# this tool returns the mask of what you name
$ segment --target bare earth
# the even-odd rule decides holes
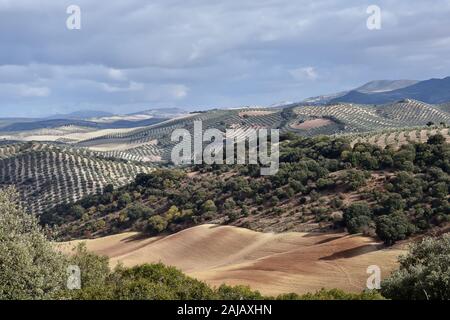
[[[325,119],[314,119],[312,120],[308,120],[302,123],[292,124],[291,127],[295,129],[307,130],[315,128],[317,128],[332,124],[333,123],[331,120]]]
[[[290,233],[275,234],[271,233],[260,233],[236,227],[211,225],[201,225],[164,237],[142,238],[138,233],[127,233],[86,241],[88,249],[109,257],[112,266],[120,261],[126,266],[130,266],[161,261],[166,264],[176,266],[189,275],[215,286],[225,283],[232,285],[242,284],[247,285],[267,295],[295,292],[299,294],[316,291],[322,288],[338,288],[348,291],[361,292],[365,287],[368,276],[366,272],[368,266],[377,265],[381,268],[383,277],[387,276],[397,265],[396,260],[405,251],[398,249],[386,249],[369,237],[353,236],[344,233],[324,234]],[[62,250],[67,252],[80,241],[76,241],[58,245]]]

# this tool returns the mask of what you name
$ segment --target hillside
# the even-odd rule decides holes
[[[350,292],[360,292],[365,288],[367,276],[366,270],[368,266],[376,264],[382,269],[384,277],[397,267],[396,258],[405,252],[399,248],[382,249],[382,245],[369,238],[360,236],[349,236],[344,233],[328,234],[286,233],[279,234],[254,232],[250,230],[226,226],[210,225],[201,225],[169,236],[152,238],[143,238],[137,233],[127,233],[86,241],[87,248],[95,253],[108,256],[112,265],[120,262],[127,267],[148,263],[162,262],[168,265],[176,266],[189,275],[204,281],[213,286],[218,286],[224,283],[231,285],[248,285],[266,295],[274,295],[293,292],[300,294],[317,291],[323,288],[338,288]],[[78,241],[59,245],[62,249],[68,252]]]
[[[293,132],[298,135],[307,136],[360,133],[390,129],[422,126],[432,124],[450,123],[450,114],[445,105],[433,105],[410,99],[404,99],[393,103],[377,105],[365,105],[345,103],[331,104],[324,106],[316,106],[297,104],[276,108],[247,108],[223,110],[213,110],[196,113],[179,115],[165,121],[146,114],[146,110],[136,115],[130,115],[134,120],[114,117],[99,119],[95,122],[88,121],[56,120],[16,123],[4,126],[0,131],[0,139],[14,141],[58,142],[99,152],[104,152],[105,156],[129,160],[147,162],[166,162],[170,160],[170,152],[174,145],[170,138],[175,129],[188,129],[192,134],[194,121],[202,121],[203,129],[214,128],[223,131],[230,129],[236,130],[236,136],[243,138],[249,129],[268,128],[277,128],[284,132]],[[150,118],[144,120],[141,116]],[[147,112],[161,112],[151,110]]]
[[[0,146],[0,186],[14,185],[18,190],[26,204],[32,212],[40,214],[58,204],[74,202],[89,194],[97,193],[109,184],[117,187],[122,186],[132,181],[137,174],[143,172],[151,172],[151,168],[145,165],[126,163],[99,157],[86,151],[64,148],[53,145],[34,143],[18,143]]]

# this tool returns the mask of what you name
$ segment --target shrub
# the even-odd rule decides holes
[[[233,287],[226,285],[221,285],[217,290],[218,299],[223,300],[262,300],[263,296],[257,291],[253,291],[247,286],[237,286]]]
[[[160,233],[166,229],[168,225],[168,222],[162,217],[158,215],[154,215],[156,216],[153,216],[148,219],[147,230],[148,232],[153,233]]]
[[[62,288],[65,282],[66,268],[66,261],[63,255],[55,251],[51,243],[39,225],[35,216],[26,213],[24,209],[18,205],[18,195],[13,188],[0,190],[0,299],[49,299],[54,297]]]
[[[361,171],[355,170],[351,170],[346,173],[346,174],[344,178],[345,183],[348,185],[351,190],[355,191],[364,186],[367,184],[367,180],[370,175],[368,172]]]
[[[348,293],[338,289],[332,289],[330,290],[322,289],[314,293],[309,293],[302,295],[292,294],[294,293],[279,295],[276,300],[384,300],[383,296],[375,291],[371,291],[360,293]]]
[[[427,143],[431,145],[440,145],[445,143],[446,141],[446,140],[444,136],[440,134],[436,134],[429,137]]]
[[[152,208],[147,207],[141,203],[137,202],[130,205],[125,209],[125,211],[127,215],[130,219],[135,220],[142,218],[146,218],[150,216],[153,212]]]
[[[414,226],[410,223],[405,215],[401,213],[393,213],[395,214],[379,216],[376,220],[376,233],[379,238],[384,241],[386,245],[393,245],[396,241],[400,240],[404,240],[408,236],[414,232]]]
[[[217,208],[213,200],[208,200],[202,205],[202,209],[203,213],[205,213],[209,212],[214,213],[217,211]]]
[[[118,208],[123,208],[127,206],[127,204],[131,203],[132,201],[132,199],[129,193],[125,193],[121,195],[120,196],[118,199]]]
[[[365,202],[358,202],[352,204],[344,210],[343,219],[345,225],[350,233],[356,233],[365,232],[368,228],[372,226],[372,219],[373,213],[369,205]]]
[[[438,238],[426,238],[422,241],[411,245],[408,255],[399,258],[400,265],[399,270],[392,273],[390,277],[384,280],[381,287],[381,293],[387,298],[391,299],[414,300],[412,299],[423,300],[427,299],[434,300],[450,300],[450,233]]]

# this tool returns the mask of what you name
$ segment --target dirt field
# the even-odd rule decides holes
[[[404,252],[399,249],[381,249],[381,245],[368,238],[360,236],[351,236],[343,233],[329,234],[285,233],[280,234],[260,233],[236,227],[209,225],[202,225],[165,237],[143,238],[135,233],[128,233],[87,241],[87,249],[110,257],[111,265],[115,265],[119,261],[128,266],[161,261],[166,264],[176,266],[191,276],[205,281],[215,287],[223,283],[234,285],[241,284],[249,285],[267,295],[273,295],[290,292],[303,293],[315,291],[324,288],[339,288],[357,293],[364,289],[367,277],[366,271],[368,266],[377,265],[381,267],[383,277],[389,274],[396,266],[396,257]],[[77,241],[60,245],[63,251],[69,251]]]
[[[310,129],[322,127],[328,125],[333,124],[333,121],[326,119],[315,119],[311,120],[308,120],[302,123],[300,123],[292,124],[291,127],[295,129],[308,130]]]

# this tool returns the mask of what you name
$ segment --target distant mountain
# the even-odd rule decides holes
[[[358,93],[363,93],[367,94],[374,93],[386,92],[403,88],[419,83],[415,80],[376,80],[367,83],[355,89],[348,91],[344,91],[327,95],[318,96],[309,98],[304,100],[303,103],[314,104],[324,104],[332,102],[340,99],[344,97],[353,92]]]
[[[167,108],[161,108],[149,109],[129,114],[127,115],[131,116],[144,115],[156,117],[167,118],[172,118],[179,115],[187,114],[188,112],[180,108],[173,107],[169,107]]]
[[[167,118],[160,118],[152,117],[147,119],[137,120],[118,119],[114,121],[106,122],[108,121],[102,122],[72,119],[54,119],[40,120],[25,122],[17,122],[5,124],[0,123],[0,132],[16,132],[33,130],[57,128],[64,126],[74,126],[98,129],[109,129],[132,128],[148,126],[153,125],[168,120]]]
[[[112,116],[115,114],[109,112],[92,110],[82,110],[78,111],[66,114],[58,114],[50,116],[45,118],[47,120],[59,119],[74,120],[85,120],[93,118],[108,117]]]
[[[415,84],[419,82],[415,80],[376,80],[367,83],[360,87],[354,90],[359,92],[366,93],[373,93],[386,92],[404,88]]]
[[[381,104],[390,103],[405,99],[413,99],[432,104],[441,104],[450,101],[450,76],[443,79],[432,79],[418,82],[408,86],[388,91],[362,92],[359,90],[353,90],[342,96],[330,100],[329,103],[336,103],[341,102],[361,104]]]
[[[349,91],[342,91],[344,92],[333,93],[335,94],[324,95],[312,97],[306,99],[302,101],[302,103],[307,104],[315,104],[319,105],[322,104],[326,104],[330,101],[336,98],[346,95]]]

